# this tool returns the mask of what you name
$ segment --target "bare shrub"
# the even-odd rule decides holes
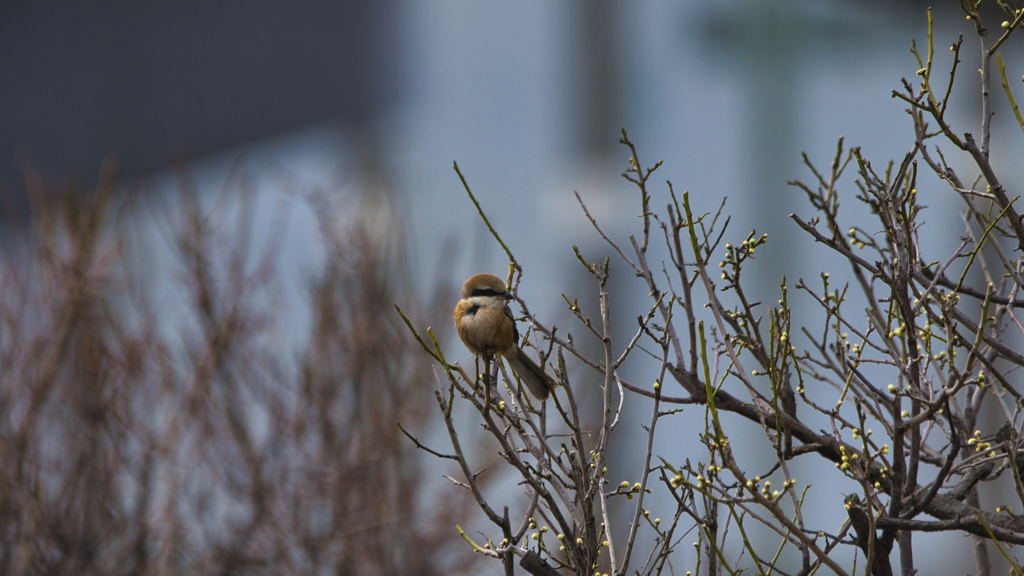
[[[0,574],[444,574],[468,570],[474,560],[448,554],[435,523],[449,525],[468,511],[458,497],[440,506],[425,495],[415,448],[401,441],[397,421],[416,431],[427,416],[419,399],[420,375],[429,368],[391,308],[394,301],[408,302],[422,317],[448,317],[435,301],[447,286],[425,291],[414,286],[403,256],[405,240],[391,194],[375,199],[371,210],[342,210],[331,193],[300,191],[289,201],[314,205],[321,245],[309,247],[326,255],[304,299],[289,295],[278,250],[286,222],[281,218],[268,230],[254,230],[254,204],[260,202],[244,184],[254,171],[242,163],[212,203],[184,171],[170,211],[159,214],[167,244],[158,250],[140,241],[152,203],[118,187],[114,166],[105,166],[94,190],[56,189],[29,169],[26,180],[32,215],[5,243],[0,280]],[[309,307],[300,312],[312,318],[305,343],[284,336],[288,297]],[[146,277],[158,273],[173,279],[174,286],[157,286],[185,304],[181,310],[165,306],[147,286]]]
[[[568,333],[533,315],[517,296],[541,359],[562,384],[549,403],[535,403],[500,362],[486,362],[482,376],[446,361],[442,345],[419,340],[448,376],[448,389],[435,395],[440,413],[465,483],[494,527],[482,536],[463,534],[475,553],[498,560],[510,576],[518,564],[532,575],[681,573],[682,549],[696,539],[695,574],[849,572],[882,575],[895,573],[889,555],[898,548],[900,574],[916,574],[915,543],[927,532],[951,531],[966,536],[956,556],[944,549],[942,558],[973,557],[977,574],[988,574],[997,555],[1021,574],[1008,546],[1024,543],[1021,435],[1023,402],[1018,387],[1024,357],[1014,345],[1024,333],[1018,313],[1024,277],[1024,229],[1016,194],[1004,188],[990,159],[993,59],[1018,124],[1024,129],[997,49],[1023,24],[1024,10],[999,2],[1006,19],[997,36],[983,25],[976,1],[961,3],[981,42],[980,87],[983,116],[976,137],[950,125],[946,113],[964,39],[953,42],[951,70],[938,73],[930,11],[927,49],[913,46],[918,78],[892,94],[905,102],[913,130],[904,158],[877,165],[840,141],[826,170],[807,161],[812,183],[793,182],[808,198],[810,215],[791,215],[807,244],[821,243],[850,274],[751,286],[747,265],[772,247],[766,235],[728,230],[724,207],[706,206],[669,186],[656,196],[650,179],[661,162],[647,168],[623,130],[630,161],[623,175],[637,191],[642,228],[623,242],[609,237],[590,219],[614,256],[593,261],[577,249],[576,256],[592,277],[601,308],[591,317],[567,294],[566,306],[578,321]],[[509,518],[506,495],[500,505],[478,488],[474,458],[462,450],[452,406],[467,406],[507,465],[504,472],[523,486],[515,501],[526,512]],[[965,213],[960,246],[941,254],[921,240],[923,198],[951,193],[963,200]],[[608,450],[623,443],[622,406],[632,401],[649,408],[643,466],[635,470],[609,470]],[[614,268],[635,281],[634,301],[646,300],[648,309],[629,333],[613,332],[609,282]],[[660,438],[678,450],[669,456],[655,453],[655,443],[671,418],[703,421],[699,438]],[[792,471],[793,459],[817,459],[838,469],[832,481],[815,486]],[[1013,486],[1012,504],[981,502],[977,483],[1001,477]],[[627,382],[620,371],[626,362],[644,363],[658,374],[653,385]],[[574,395],[589,388],[604,395],[599,414],[582,414]],[[808,519],[807,494],[825,490],[831,513]],[[516,296],[523,271],[494,229],[510,260],[509,291]],[[863,202],[871,216],[851,220],[839,199]],[[772,466],[733,447],[742,444],[772,452]],[[794,324],[796,307],[818,312],[810,324]],[[594,369],[571,381],[567,361]],[[985,434],[978,416],[986,411],[1000,415]],[[647,508],[654,489],[667,496],[661,509]],[[583,341],[599,342],[602,352],[594,356],[581,349]],[[632,502],[615,512],[613,498]],[[752,439],[749,422],[762,432]]]

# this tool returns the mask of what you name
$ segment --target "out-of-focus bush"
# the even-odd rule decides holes
[[[446,527],[469,511],[458,498],[439,506],[425,497],[418,457],[395,423],[415,431],[425,419],[425,405],[413,389],[430,368],[392,308],[397,300],[446,328],[448,310],[413,289],[403,254],[402,225],[389,195],[372,200],[372,210],[340,210],[330,194],[292,193],[291,201],[313,205],[321,245],[309,249],[326,256],[308,286],[303,314],[312,317],[306,342],[287,341],[279,327],[295,309],[280,303],[296,278],[285,278],[276,245],[283,228],[253,230],[252,197],[224,189],[215,203],[236,203],[236,211],[210,210],[188,178],[183,177],[168,212],[161,214],[165,244],[157,255],[137,241],[152,204],[118,187],[115,168],[105,166],[94,190],[57,189],[29,171],[25,184],[31,212],[20,224],[8,218],[0,275],[0,574],[447,574],[465,571],[474,561],[445,551]],[[144,280],[161,275],[172,279],[170,290],[186,303],[186,314],[169,313]]]

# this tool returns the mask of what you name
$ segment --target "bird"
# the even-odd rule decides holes
[[[507,304],[512,298],[501,279],[491,274],[481,273],[470,277],[464,284],[453,314],[454,325],[460,338],[470,352],[490,360],[497,356],[504,358],[530,391],[533,396],[541,401],[545,401],[557,384],[518,345],[519,335],[513,315]]]

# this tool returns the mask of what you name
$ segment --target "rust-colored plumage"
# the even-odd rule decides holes
[[[457,305],[453,313],[454,324],[461,340],[473,354],[492,358],[498,356],[504,358],[534,396],[540,400],[545,400],[556,385],[533,360],[518,347],[519,334],[512,314],[507,304],[512,297],[506,290],[504,282],[494,275],[484,273],[475,275],[465,282]]]

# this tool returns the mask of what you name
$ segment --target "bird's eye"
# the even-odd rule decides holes
[[[495,290],[488,288],[477,288],[472,291],[472,296],[494,296],[498,294]]]

